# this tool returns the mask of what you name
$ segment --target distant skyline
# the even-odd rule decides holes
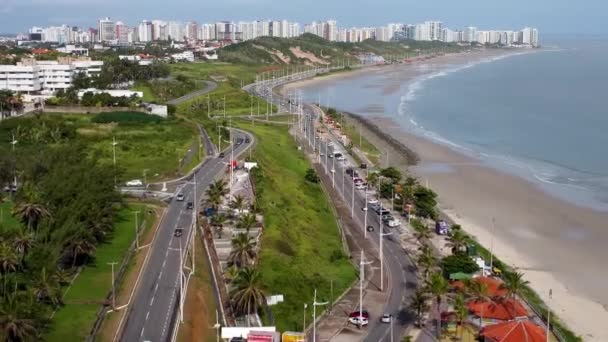
[[[154,19],[207,22],[224,20],[283,19],[305,23],[315,20],[336,19],[341,27],[382,25],[390,22],[415,23],[427,20],[440,20],[453,29],[472,25],[482,28],[505,29],[532,26],[548,34],[608,34],[608,27],[605,23],[608,1],[602,0],[586,0],[582,3],[574,3],[570,0],[462,0],[458,1],[442,0],[427,2],[416,0],[378,0],[371,2],[358,2],[342,0],[310,0],[303,2],[268,0],[225,0],[212,2],[196,0],[103,0],[96,2],[77,0],[0,0],[0,33],[11,33],[26,32],[29,27],[66,24],[84,27],[95,27],[97,20],[107,16],[132,25],[144,19]]]

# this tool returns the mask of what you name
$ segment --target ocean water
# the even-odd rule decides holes
[[[412,81],[397,83],[398,90],[386,92],[386,84],[396,82],[389,73],[378,73],[306,87],[302,91],[307,100],[322,103],[364,115],[385,115],[394,119],[405,129],[478,158],[489,165],[514,174],[534,182],[550,193],[577,204],[608,212],[608,41],[566,41],[557,43],[560,47],[510,56],[490,59],[437,71],[429,70],[427,74]]]

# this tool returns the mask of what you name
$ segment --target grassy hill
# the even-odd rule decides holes
[[[298,37],[292,38],[261,37],[251,40],[227,46],[219,51],[219,59],[225,62],[255,64],[329,64],[348,59],[354,59],[358,54],[372,53],[386,57],[393,55],[412,56],[418,52],[445,51],[453,51],[461,49],[455,44],[448,44],[440,42],[407,41],[399,42],[385,42],[373,40],[369,40],[359,43],[332,42],[312,34],[307,33]]]

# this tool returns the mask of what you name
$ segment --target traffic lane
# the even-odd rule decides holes
[[[172,308],[175,304],[176,292],[177,288],[176,284],[179,280],[180,270],[180,245],[185,250],[185,244],[191,232],[192,215],[191,211],[182,206],[175,222],[173,229],[169,234],[169,243],[168,247],[165,251],[164,259],[160,267],[158,275],[158,279],[151,296],[149,298],[149,307],[146,313],[144,326],[140,334],[142,340],[145,336],[163,339],[167,336],[171,316],[173,312]],[[193,200],[193,185],[188,184],[181,190],[187,200],[184,202]],[[178,237],[175,236],[175,231],[178,227],[183,229],[182,235]]]

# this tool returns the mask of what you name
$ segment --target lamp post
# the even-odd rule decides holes
[[[383,290],[383,240],[384,236],[392,235],[392,233],[384,233],[383,231],[382,210],[382,203],[380,200],[380,217],[379,215],[380,221],[379,243],[379,249],[380,271],[380,287],[381,293]]]
[[[365,259],[363,250],[361,250],[360,255],[360,278],[359,309],[359,321],[361,325],[361,322],[363,317],[362,315],[363,307],[362,302],[363,304],[363,284],[365,277],[365,266],[368,265],[372,264],[372,262],[365,262]]]
[[[117,146],[118,142],[116,142],[114,135],[113,138],[112,142],[113,158],[114,176],[114,183],[116,188],[117,183],[116,170],[116,144]]]
[[[328,302],[317,302],[316,300],[316,296],[317,292],[316,287],[314,291],[313,308],[313,342],[316,342],[316,307],[319,306],[323,306],[328,304]]]
[[[14,184],[15,190],[17,187],[17,181],[16,162],[16,156],[15,149],[16,145],[18,142],[15,138],[14,133],[12,136],[12,140],[10,143],[12,146],[13,158],[15,159],[14,170]],[[116,184],[116,179],[115,181],[115,186]]]
[[[365,198],[364,217],[364,238],[367,239],[367,220],[368,210],[367,193],[367,189],[366,187],[365,194]]]
[[[305,333],[306,327],[306,317],[307,307],[307,303],[304,303],[303,309],[304,307],[303,320],[303,333]]]
[[[549,342],[550,340],[549,335],[550,337],[550,323],[551,325],[550,318],[551,310],[549,307],[549,305],[547,305],[547,316],[546,335],[546,342]],[[549,300],[553,299],[552,298],[552,289],[549,289]]]
[[[108,262],[110,263],[106,263],[111,266],[111,272],[112,290],[112,308],[116,308],[116,302],[115,287],[115,283],[114,266],[118,264],[117,262]]]
[[[141,212],[137,211],[134,211],[135,219],[135,224],[134,228],[135,230],[136,250],[140,249],[139,248],[138,228],[138,214]]]

